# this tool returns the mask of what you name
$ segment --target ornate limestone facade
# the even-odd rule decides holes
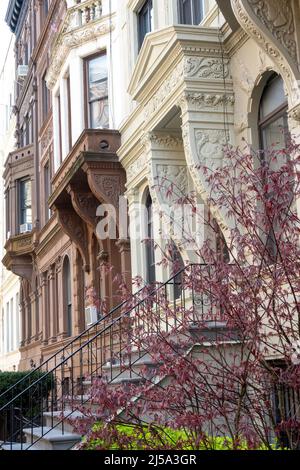
[[[127,195],[129,203],[129,215],[133,219],[132,230],[138,231],[143,221],[136,222],[134,214],[136,202],[142,202],[147,186],[157,211],[165,221],[171,217],[167,206],[173,204],[172,197],[167,197],[158,181],[168,181],[168,186],[179,188],[184,193],[195,191],[199,202],[204,208],[204,218],[208,210],[206,203],[208,192],[199,164],[207,166],[212,171],[222,165],[224,144],[241,145],[244,139],[259,149],[258,110],[263,90],[272,74],[282,77],[288,106],[289,130],[299,135],[299,40],[296,26],[299,22],[299,4],[297,0],[290,2],[251,0],[234,0],[230,2],[217,2],[220,9],[219,28],[205,22],[198,28],[185,25],[170,25],[153,32],[146,37],[132,73],[128,89],[133,102],[137,104],[121,128],[122,145],[118,153],[127,175]],[[134,276],[138,274],[142,264],[144,276],[147,269],[143,248],[139,240],[132,251],[132,268]],[[229,237],[230,220],[223,213],[213,213],[225,237]],[[196,254],[188,250],[174,239],[185,263],[193,261]],[[165,276],[157,269],[157,279],[162,280]],[[156,222],[158,234],[162,224]],[[203,240],[212,234],[205,233]],[[158,244],[162,245],[162,240],[157,240]],[[170,229],[170,238],[174,237]]]

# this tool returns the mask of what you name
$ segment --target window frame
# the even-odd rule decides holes
[[[257,123],[258,129],[259,153],[259,163],[261,167],[265,166],[267,164],[266,153],[268,149],[264,147],[263,131],[274,122],[281,118],[283,118],[286,130],[284,134],[284,142],[287,147],[289,139],[288,114],[288,103],[287,99],[275,109],[261,119],[261,110],[263,98],[266,91],[274,79],[279,78],[283,81],[282,77],[274,72],[269,78],[263,87],[259,102]],[[276,259],[277,253],[277,249],[275,237],[275,230],[273,224],[264,229],[266,238],[266,246],[268,261],[270,264]],[[265,179],[268,179],[267,173]]]
[[[32,224],[32,182],[30,177],[26,177],[18,180],[18,227],[18,231],[20,230],[20,226],[24,224]],[[21,189],[23,184],[25,185],[27,182],[30,183],[31,199],[31,205],[27,207],[23,207],[22,198],[22,189]],[[26,209],[31,209],[31,220],[29,223],[25,218],[22,222],[22,218],[23,214],[26,214]]]
[[[46,84],[46,72],[47,74],[46,70],[45,72],[42,76],[42,91],[41,89],[42,97],[41,103],[42,105],[42,123],[43,123],[47,120],[51,107],[51,101],[50,92]]]
[[[91,129],[102,129],[100,128],[95,128],[91,127],[91,103],[99,101],[103,101],[107,100],[108,106],[109,108],[109,85],[108,66],[107,69],[107,75],[106,79],[107,83],[107,96],[99,99],[90,101],[89,96],[89,89],[90,91],[89,83],[90,85],[89,76],[89,65],[90,61],[94,60],[101,57],[105,56],[107,61],[107,54],[106,50],[101,52],[97,52],[84,58],[84,84],[85,106],[85,127]],[[107,128],[108,130],[110,126],[110,122]],[[101,83],[105,81],[106,80],[102,80]]]

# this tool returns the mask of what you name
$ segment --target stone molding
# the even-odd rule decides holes
[[[231,0],[231,4],[237,19],[243,28],[258,44],[274,62],[287,85],[292,104],[296,104],[300,98],[299,88],[296,81],[300,76],[298,67],[294,60],[294,47],[287,37],[291,34],[290,16],[292,12],[289,2],[279,2],[279,0],[242,0]],[[282,18],[281,23],[276,23],[277,18]],[[290,53],[292,50],[292,57]]]
[[[92,23],[89,23],[75,30],[68,32],[64,32],[64,28],[58,37],[51,54],[52,59],[47,72],[46,80],[48,88],[51,89],[54,87],[63,65],[69,52],[72,48],[76,48],[87,42],[91,41],[111,32],[114,30],[114,25],[106,16]]]

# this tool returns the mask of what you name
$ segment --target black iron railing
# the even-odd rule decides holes
[[[195,322],[210,320],[222,320],[223,314],[218,305],[212,309],[211,294],[208,282],[202,283],[203,273],[209,277],[211,268],[206,265],[189,265],[178,272],[167,281],[155,288],[147,286],[116,307],[107,315],[65,346],[36,369],[45,373],[37,380],[33,380],[33,373],[30,373],[15,385],[0,395],[1,402],[5,398],[5,405],[0,408],[0,417],[5,424],[4,433],[1,440],[13,450],[13,443],[19,442],[24,449],[29,449],[52,430],[58,427],[64,432],[66,422],[79,407],[89,402],[90,398],[88,391],[94,379],[105,378],[108,383],[113,383],[127,368],[129,380],[131,376],[133,364],[141,359],[148,352],[143,349],[143,337],[172,330],[182,323],[188,311],[190,321]],[[48,412],[50,426],[44,427],[44,412]],[[35,426],[41,426],[41,431],[38,438],[34,433]],[[23,388],[22,392],[15,394],[21,384]],[[27,398],[31,395],[35,397],[34,403]],[[48,390],[45,400],[45,386]],[[26,445],[24,430],[26,428]],[[151,310],[152,315],[146,315]]]

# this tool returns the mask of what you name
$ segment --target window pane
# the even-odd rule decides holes
[[[91,126],[93,129],[104,128],[108,128],[109,126],[109,108],[108,101],[106,98],[105,100],[101,100],[95,101],[90,104],[90,112]]]
[[[182,11],[183,11],[183,15],[182,22],[185,24],[192,24],[192,15],[191,0],[183,0]]]
[[[153,11],[152,0],[148,0],[144,5],[140,11],[138,15],[139,35],[139,47],[141,47],[146,34],[152,31],[152,19]]]
[[[263,148],[267,150],[267,149],[271,150],[273,149],[280,150],[286,147],[285,134],[287,130],[286,121],[283,116],[274,121],[264,128],[263,127],[262,132]]]
[[[201,6],[202,1],[200,0],[193,0],[193,23],[194,25],[198,25],[202,20],[202,4]]]
[[[23,224],[28,223],[28,224],[32,223],[32,219],[31,198],[31,183],[30,179],[25,181],[21,181],[20,184],[20,223]]]
[[[99,82],[93,84],[90,89],[90,93],[89,100],[92,101],[103,98],[108,96],[108,85],[107,80]]]
[[[92,87],[96,85],[100,81],[107,79],[107,70],[106,55],[102,55],[102,56],[97,57],[89,61],[89,77],[90,87]]]
[[[270,81],[266,87],[261,101],[260,110],[260,119],[263,119],[279,107],[287,102],[287,100],[284,91],[283,82],[282,78],[277,76],[277,77]]]
[[[103,55],[92,59],[88,63],[88,72],[89,86],[88,93],[90,125],[91,128],[109,128],[109,116],[108,93],[107,64],[105,55]]]

